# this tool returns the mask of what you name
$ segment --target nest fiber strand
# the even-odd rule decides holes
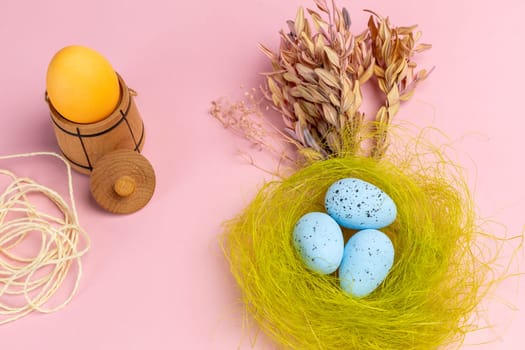
[[[310,164],[287,179],[266,184],[253,201],[240,216],[228,223],[223,246],[233,273],[240,287],[247,310],[266,333],[285,348],[303,349],[432,349],[452,344],[461,344],[466,333],[473,330],[472,313],[486,292],[489,265],[480,260],[481,253],[476,245],[478,234],[471,198],[466,185],[462,180],[443,173],[444,167],[419,165],[415,167],[413,162],[394,164],[386,160],[377,161],[369,158],[335,158]],[[382,230],[392,239],[395,249],[395,262],[390,274],[377,290],[367,297],[360,299],[351,297],[342,291],[336,274],[322,276],[309,271],[296,255],[291,238],[294,225],[301,216],[311,211],[324,211],[324,193],[334,181],[346,177],[356,177],[374,184],[390,195],[397,205],[398,217],[393,224]],[[344,234],[346,242],[354,231],[346,230]]]

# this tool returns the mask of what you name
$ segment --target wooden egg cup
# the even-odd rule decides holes
[[[64,118],[54,107],[46,95],[55,134],[57,141],[63,155],[68,161],[73,169],[82,173],[91,175],[90,182],[91,192],[98,204],[105,209],[111,212],[124,214],[134,212],[147,204],[152,196],[155,188],[155,175],[150,163],[140,154],[145,141],[145,134],[144,125],[134,101],[135,92],[129,89],[121,76],[117,74],[120,86],[120,98],[116,108],[109,116],[98,122],[86,124],[76,123]]]

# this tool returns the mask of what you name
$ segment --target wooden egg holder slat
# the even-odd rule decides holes
[[[97,202],[105,209],[115,213],[131,213],[145,206],[153,194],[155,183],[155,176],[150,164],[140,153],[145,141],[145,134],[144,125],[134,101],[135,92],[129,89],[121,76],[117,74],[120,85],[120,99],[116,109],[106,118],[98,122],[87,124],[75,123],[62,116],[53,106],[50,100],[46,98],[49,106],[55,134],[59,146],[63,155],[68,161],[74,170],[86,174],[91,174],[95,171],[106,176],[91,176],[91,191]],[[99,163],[106,169],[97,169],[97,164],[106,156],[111,160]],[[124,181],[131,190],[124,193],[122,187]],[[112,193],[104,193],[100,191],[112,191]],[[111,163],[116,166],[107,167]],[[108,182],[101,185],[100,181]],[[109,169],[111,173],[104,174]],[[132,172],[133,176],[127,175]]]

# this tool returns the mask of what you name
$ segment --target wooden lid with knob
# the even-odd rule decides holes
[[[96,162],[90,178],[90,189],[93,196],[97,203],[103,208],[113,213],[124,214],[132,213],[144,207],[149,201],[154,193],[156,181],[154,171],[151,165],[147,159],[139,153],[131,150],[116,150],[105,155]]]

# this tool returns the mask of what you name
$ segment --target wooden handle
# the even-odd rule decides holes
[[[132,177],[125,175],[117,179],[113,186],[114,191],[121,197],[127,197],[134,193],[135,191],[136,185],[135,181]]]

